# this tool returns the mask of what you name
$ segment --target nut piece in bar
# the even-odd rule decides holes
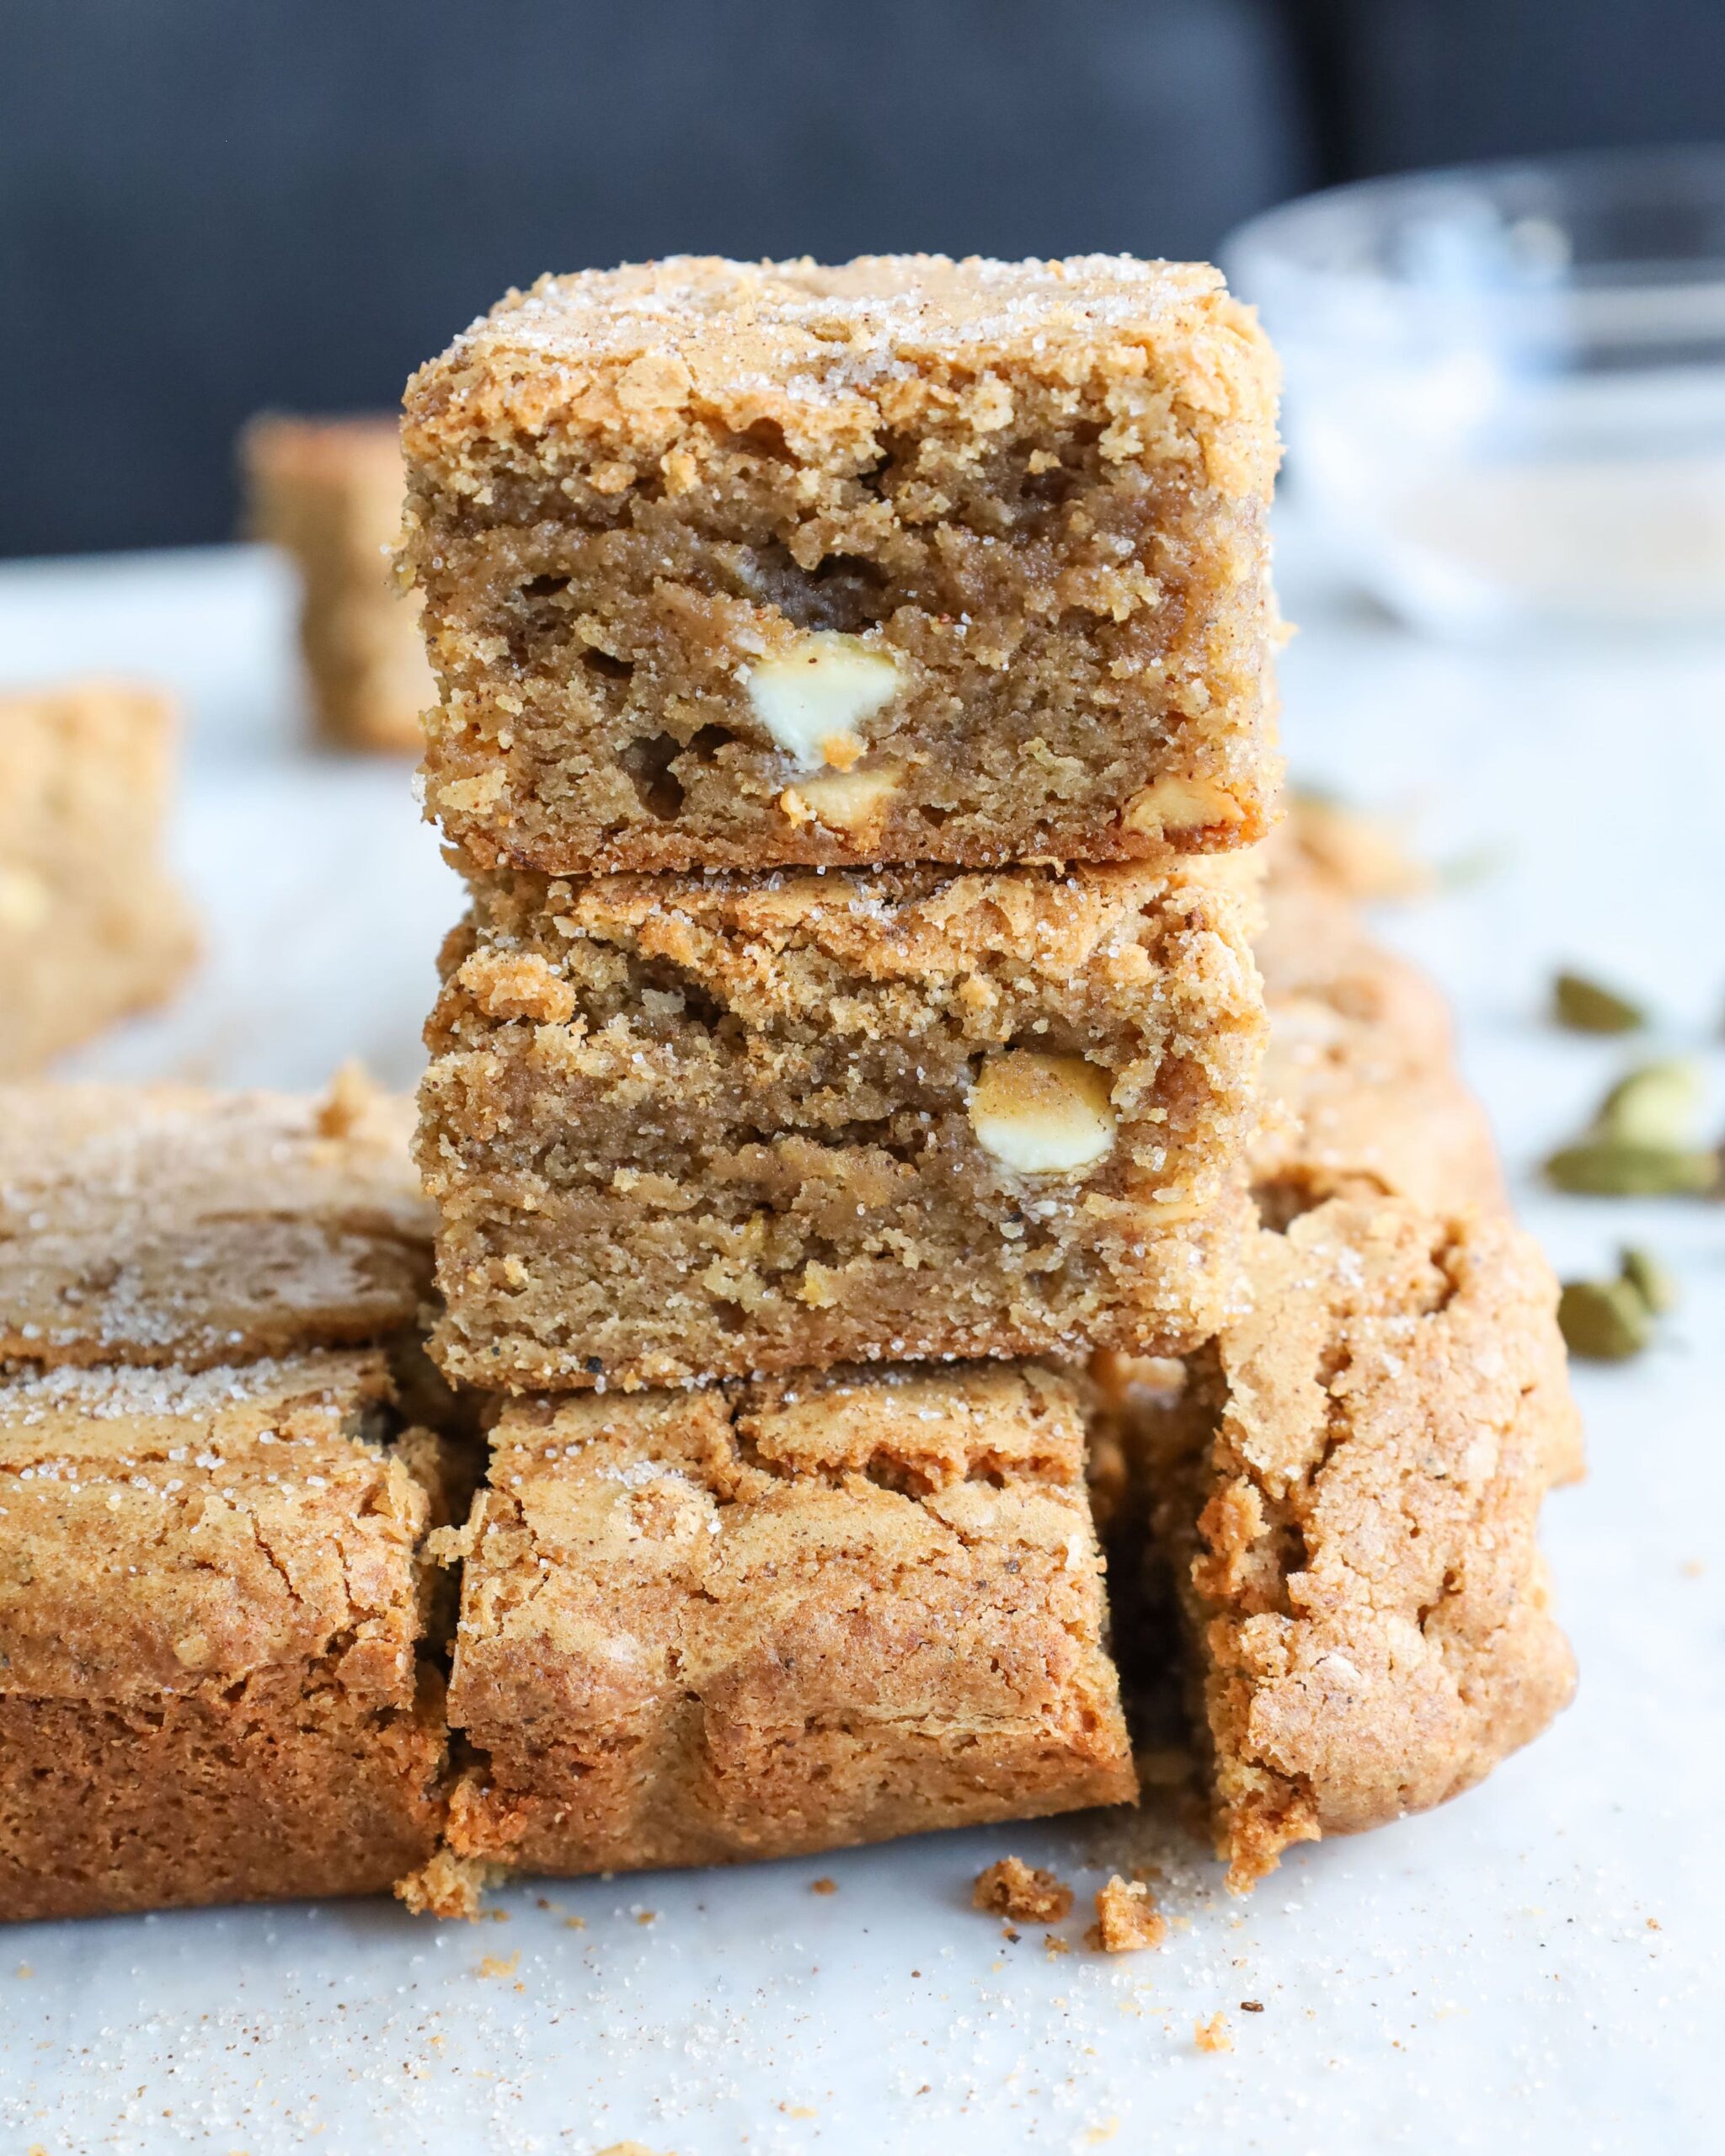
[[[462,1862],[569,1874],[809,1853],[947,1826],[1020,1818],[1134,1799],[1135,1786],[1105,1630],[1102,1565],[1084,1492],[1084,1421],[1073,1379],[1034,1364],[901,1369],[664,1393],[511,1401],[494,1432],[491,1472],[463,1533],[445,1540],[465,1557],[449,1716],[478,1755],[453,1791],[447,1847]],[[409,1901],[440,1905],[409,1883]]]
[[[552,873],[932,859],[978,867],[1028,858],[1130,859],[1245,844],[1263,834],[1276,782],[1266,515],[1276,462],[1274,361],[1260,329],[1209,266],[1097,256],[1054,263],[870,257],[839,267],[686,259],[553,279],[511,295],[415,376],[406,395],[407,550],[442,700],[429,721],[426,807],[476,867],[524,865]]]
[[[1580,1472],[1580,1438],[1556,1322],[1557,1286],[1536,1247],[1501,1214],[1445,1219],[1398,1198],[1332,1199],[1255,1241],[1250,1309],[1191,1360],[1178,1397],[1144,1390],[1115,1399],[1151,1498],[1151,1542],[1181,1592],[1207,1749],[1216,1839],[1236,1889],[1251,1886],[1292,1843],[1378,1826],[1456,1795],[1538,1733],[1571,1696],[1574,1665],[1554,1620],[1535,1530],[1546,1490]]]
[[[186,1086],[24,1086],[0,1088],[0,1362],[221,1364],[315,1346],[378,1342],[409,1331],[429,1289],[432,1218],[407,1149],[413,1109],[348,1070],[325,1097],[208,1092]]]
[[[319,737],[333,746],[366,750],[417,751],[422,744],[421,715],[437,698],[414,606],[398,587],[389,555],[401,532],[403,479],[398,424],[392,414],[307,419],[267,414],[252,422],[242,440],[249,531],[291,554],[302,580],[301,642]]]
[[[549,883],[525,872],[482,882],[467,926],[450,940],[422,1097],[419,1162],[441,1214],[438,1277],[447,1305],[433,1348],[449,1376],[514,1391],[668,1383],[848,1363],[1085,1350],[1093,1342],[1149,1353],[1186,1348],[1214,1331],[1236,1286],[1242,1164],[1264,1025],[1242,878],[1202,862],[959,873],[928,867],[758,878],[626,878]]]
[[[167,699],[151,689],[115,682],[90,680],[0,696],[0,1077],[27,1075],[122,1017],[160,1004],[177,988],[196,958],[197,939],[190,909],[164,864],[164,831],[173,780],[176,723]]]
[[[440,1449],[422,1431],[387,1445],[391,1383],[381,1355],[314,1354],[191,1374],[134,1368],[61,1369],[0,1381],[0,1919],[19,1920],[194,1904],[378,1892],[432,1852],[443,1814],[445,1740],[441,1678],[426,1655],[431,1596],[424,1542],[444,1513]]]

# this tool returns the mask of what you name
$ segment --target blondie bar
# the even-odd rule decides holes
[[[423,1432],[385,1444],[391,1384],[382,1356],[370,1353],[309,1355],[191,1374],[132,1368],[63,1369],[0,1380],[0,1919],[16,1920],[197,1903],[378,1892],[432,1853],[443,1816],[445,1742],[441,1680],[429,1653],[433,1589],[424,1542],[444,1513],[439,1448]]]
[[[420,716],[437,699],[414,604],[398,587],[388,553],[400,536],[403,486],[398,424],[392,414],[316,420],[268,415],[252,422],[243,440],[249,528],[256,537],[280,545],[292,557],[302,580],[301,641],[318,734],[334,746],[386,751],[418,750],[422,743]]]
[[[191,911],[163,862],[164,829],[174,769],[175,722],[167,701],[153,691],[94,680],[0,696],[0,1077],[26,1075],[122,1017],[165,1001],[185,974],[197,953]]]
[[[0,1088],[0,1363],[222,1364],[321,1345],[380,1342],[412,1328],[430,1286],[431,1216],[407,1149],[413,1110],[349,1071],[323,1099],[255,1093],[221,1095],[183,1086],[26,1086]]]
[[[1036,1364],[905,1368],[673,1392],[509,1402],[494,1433],[490,1476],[465,1530],[444,1540],[465,1557],[449,1716],[477,1753],[453,1792],[446,1849],[458,1860],[572,1874],[807,1853],[929,1829],[1132,1800],[1136,1789],[1105,1631],[1102,1566],[1083,1489],[1084,1422],[1073,1380]],[[460,1908],[460,1881],[442,1866],[404,1888],[415,1905]]]
[[[1439,1212],[1501,1209],[1507,1203],[1493,1139],[1483,1111],[1457,1070],[1450,1013],[1441,992],[1423,972],[1372,940],[1347,902],[1317,882],[1271,875],[1264,925],[1254,942],[1269,1016],[1269,1044],[1263,1068],[1264,1116],[1252,1151],[1251,1173],[1261,1215],[1279,1224],[1330,1197],[1381,1193],[1407,1197]]]
[[[884,256],[836,267],[686,259],[551,280],[510,296],[409,382],[403,434],[409,481],[405,542],[442,697],[429,722],[427,806],[474,866],[526,865],[550,873],[932,859],[979,867],[1028,858],[1135,858],[1249,842],[1265,830],[1276,776],[1266,517],[1276,459],[1274,360],[1257,324],[1210,267],[1104,257],[1023,263]]]
[[[662,1384],[865,1361],[1189,1347],[1215,1329],[1233,1287],[1245,1201],[1237,1179],[1252,1123],[1264,1017],[1247,936],[1252,905],[1232,867],[1188,862],[956,873],[927,866],[761,878],[615,878],[551,883],[525,872],[482,880],[470,920],[446,948],[446,984],[426,1034],[435,1058],[422,1086],[419,1165],[441,1209],[439,1279],[447,1305],[432,1346],[451,1377],[514,1390]]]
[[[1218,1845],[1236,1888],[1252,1885],[1291,1843],[1371,1828],[1466,1790],[1546,1725],[1573,1691],[1573,1662],[1554,1620],[1535,1533],[1543,1494],[1580,1470],[1580,1439],[1555,1318],[1557,1287],[1537,1248],[1500,1213],[1446,1219],[1400,1198],[1332,1199],[1255,1241],[1251,1309],[1192,1360],[1178,1396],[1138,1391],[1126,1408],[1152,1508],[1152,1543],[1172,1567],[1185,1608]]]

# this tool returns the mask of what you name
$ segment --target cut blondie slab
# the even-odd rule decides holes
[[[1152,1545],[1172,1568],[1184,1606],[1217,1839],[1236,1889],[1251,1886],[1291,1843],[1377,1826],[1460,1793],[1540,1732],[1571,1695],[1574,1665],[1552,1616],[1535,1522],[1546,1489],[1580,1472],[1580,1439],[1555,1316],[1557,1288],[1538,1249],[1500,1213],[1445,1218],[1400,1198],[1331,1199],[1253,1243],[1251,1308],[1188,1363],[1183,1390],[1116,1385],[1113,1397],[1151,1504]]]
[[[190,1904],[378,1892],[432,1853],[444,1815],[442,1681],[430,1656],[433,1579],[423,1545],[444,1513],[441,1455],[424,1432],[384,1444],[392,1389],[382,1357],[318,1354],[189,1374],[125,1367],[61,1369],[0,1380],[0,1918],[16,1920]]]
[[[438,1273],[446,1306],[432,1346],[449,1376],[511,1391],[659,1384],[865,1362],[1070,1351],[1096,1342],[1149,1353],[1191,1346],[1215,1329],[1231,1292],[1246,1205],[1239,1184],[1264,1027],[1259,982],[1247,942],[1253,902],[1235,871],[1188,863],[955,873],[929,867],[766,878],[617,878],[551,883],[526,873],[487,879],[445,955],[446,981],[426,1035],[435,1059],[422,1086],[419,1164],[441,1213]]]
[[[1450,1011],[1440,990],[1421,970],[1370,938],[1351,905],[1319,882],[1272,873],[1255,950],[1263,976],[1270,1033],[1263,1081],[1266,1111],[1252,1151],[1251,1174],[1260,1214],[1274,1225],[1335,1196],[1386,1193],[1409,1198],[1434,1210],[1501,1209],[1508,1203],[1488,1120],[1457,1069]]]
[[[300,633],[318,732],[332,746],[381,751],[418,750],[422,744],[421,714],[436,701],[437,690],[428,666],[416,607],[398,587],[389,555],[400,536],[403,484],[398,423],[393,414],[313,419],[268,414],[252,422],[242,440],[248,495],[248,526],[255,536],[280,546],[292,557],[302,580]]]
[[[222,1364],[320,1345],[378,1342],[412,1328],[430,1289],[432,1215],[408,1150],[412,1103],[385,1095],[350,1070],[325,1097],[214,1093],[184,1086],[46,1086],[0,1087],[0,1362]]]
[[[1098,257],[1025,263],[883,256],[836,267],[685,259],[552,280],[510,295],[409,384],[403,435],[409,479],[405,544],[443,701],[429,721],[426,804],[473,865],[568,873],[931,859],[978,866],[1027,858],[1134,858],[1249,842],[1266,829],[1276,779],[1266,516],[1276,462],[1274,362],[1256,323],[1208,266]]]
[[[122,1017],[165,1001],[193,964],[198,944],[190,909],[164,863],[164,831],[174,775],[177,722],[166,697],[142,686],[93,680],[0,696],[0,1077],[26,1075]]]
[[[1084,1422],[1074,1380],[1041,1365],[1006,1364],[935,1370],[902,1368],[677,1392],[510,1402],[494,1433],[490,1476],[464,1532],[444,1540],[465,1557],[449,1716],[478,1753],[452,1794],[446,1851],[460,1861],[569,1874],[802,1854],[926,1830],[1132,1801],[1136,1789],[1105,1631],[1102,1565],[1083,1489]],[[446,1867],[403,1890],[414,1904],[449,1908]]]

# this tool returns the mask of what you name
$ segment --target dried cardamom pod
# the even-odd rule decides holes
[[[1546,1175],[1555,1187],[1569,1193],[1616,1197],[1654,1197],[1706,1194],[1717,1187],[1720,1164],[1717,1155],[1701,1148],[1633,1143],[1610,1137],[1596,1137],[1557,1150],[1546,1161]]]
[[[1564,1283],[1559,1302],[1558,1323],[1566,1343],[1573,1354],[1587,1359],[1621,1361],[1644,1351],[1653,1335],[1651,1315],[1633,1286],[1624,1278],[1610,1282],[1576,1281]]]
[[[1598,1113],[1593,1130],[1596,1135],[1632,1145],[1656,1147],[1690,1148],[1704,1097],[1705,1083],[1701,1068],[1691,1060],[1674,1059],[1645,1065],[1627,1073],[1610,1088]]]
[[[1665,1315],[1675,1308],[1680,1299],[1679,1285],[1674,1274],[1652,1251],[1642,1246],[1626,1246],[1621,1254],[1621,1278],[1634,1289],[1648,1311],[1653,1315]]]
[[[1642,1006],[1610,988],[1576,973],[1563,971],[1555,976],[1552,992],[1552,1013],[1557,1023],[1567,1028],[1591,1033],[1617,1034],[1637,1030],[1647,1025],[1647,1014]]]

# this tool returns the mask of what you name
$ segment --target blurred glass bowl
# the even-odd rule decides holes
[[[1628,152],[1476,167],[1356,184],[1300,200],[1253,220],[1234,234],[1223,256],[1235,290],[1258,305],[1286,367],[1285,426],[1292,486],[1370,590],[1416,625],[1463,634],[1535,624],[1725,628],[1725,147]]]

